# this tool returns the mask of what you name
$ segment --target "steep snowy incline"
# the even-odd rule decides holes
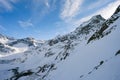
[[[120,78],[120,74],[119,70],[120,64],[119,65],[120,55],[120,47],[119,43],[120,39],[119,35],[120,33],[120,14],[120,6],[115,10],[119,12],[115,12],[115,14],[109,19],[104,23],[109,22],[109,21],[114,19],[114,17],[117,17],[116,21],[115,19],[111,24],[109,24],[107,28],[102,31],[107,32],[109,30],[111,33],[103,38],[95,41],[92,43],[87,44],[85,45],[86,42],[75,47],[71,54],[73,54],[64,61],[65,62],[58,65],[59,66],[57,70],[56,70],[51,73],[50,74],[49,78],[50,78],[50,80],[119,80]],[[104,26],[103,26],[99,29],[101,30]],[[102,35],[101,33],[100,36]]]
[[[120,65],[119,63],[120,59],[120,55],[114,56],[120,49],[120,45],[118,44],[120,40],[119,33],[120,35],[120,23],[119,25],[120,19],[118,19],[115,23],[110,26],[116,25],[117,26],[113,32],[112,30],[112,33],[105,37],[97,41],[92,42],[94,43],[89,43],[88,45],[82,44],[80,44],[77,46],[75,48],[72,52],[73,55],[70,55],[64,62],[57,65],[58,67],[58,69],[52,72],[49,77],[50,79],[51,80],[119,80],[120,78],[120,74],[119,69]],[[120,52],[118,53],[120,54]],[[49,80],[48,78],[47,80]]]

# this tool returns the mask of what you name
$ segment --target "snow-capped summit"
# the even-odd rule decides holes
[[[0,43],[4,43],[8,41],[8,37],[4,36],[5,35],[0,34]]]
[[[92,21],[98,20],[104,20],[102,21],[106,20],[100,15],[96,15],[94,16],[89,20],[94,20]],[[97,22],[98,21],[96,21],[96,22]]]
[[[92,17],[91,18],[91,19],[82,23],[80,26],[81,27],[83,27],[89,24],[94,24],[105,21],[105,19],[100,15],[96,15]]]
[[[13,37],[9,37],[5,35],[0,34],[0,43],[8,43],[6,42],[11,41],[15,39]]]

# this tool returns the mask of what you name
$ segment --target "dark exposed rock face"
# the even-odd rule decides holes
[[[26,38],[22,39],[19,39],[8,44],[10,46],[12,46],[19,43],[23,43],[28,45],[29,46],[34,46],[34,39],[32,38]]]
[[[107,35],[112,32],[110,31],[115,27],[117,26],[112,26],[109,30],[108,32],[104,32],[109,26],[117,20],[120,16],[120,5],[116,10],[114,14],[100,26],[103,26],[97,31],[89,38],[88,43],[93,40],[99,39],[105,36],[106,35]]]
[[[4,45],[5,44],[0,43],[0,52],[7,53],[15,51],[13,50],[15,49],[13,49],[9,47]]]

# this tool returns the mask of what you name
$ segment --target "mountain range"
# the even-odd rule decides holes
[[[16,39],[12,37],[8,37],[4,35],[0,34],[0,80],[120,80],[120,70],[119,72],[120,64],[120,43],[119,45],[120,39],[120,35],[119,37],[120,31],[120,6],[118,6],[116,10],[112,16],[108,19],[104,19],[101,15],[97,15],[93,16],[89,21],[84,22],[72,32],[69,33],[65,35],[59,35],[52,39],[44,41],[40,40],[36,40],[33,38],[28,37],[26,38],[20,39]]]

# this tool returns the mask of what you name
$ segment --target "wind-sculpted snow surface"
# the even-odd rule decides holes
[[[0,80],[120,80],[120,73],[119,69],[120,65],[119,63],[120,59],[120,47],[119,43],[120,39],[119,33],[120,35],[120,6],[119,6],[116,11],[110,18],[106,20],[99,15],[93,16],[90,20],[85,22],[82,24],[72,32],[68,34],[62,36],[58,36],[53,39],[47,41],[41,42],[37,41],[32,38],[19,39],[15,39],[11,40],[7,39],[6,41],[2,42],[3,39],[1,39],[0,46],[0,53],[2,53],[0,59]],[[2,51],[5,49],[6,51],[6,47],[10,52],[7,53]],[[14,52],[9,50],[14,49]],[[9,47],[10,49],[7,48]]]

